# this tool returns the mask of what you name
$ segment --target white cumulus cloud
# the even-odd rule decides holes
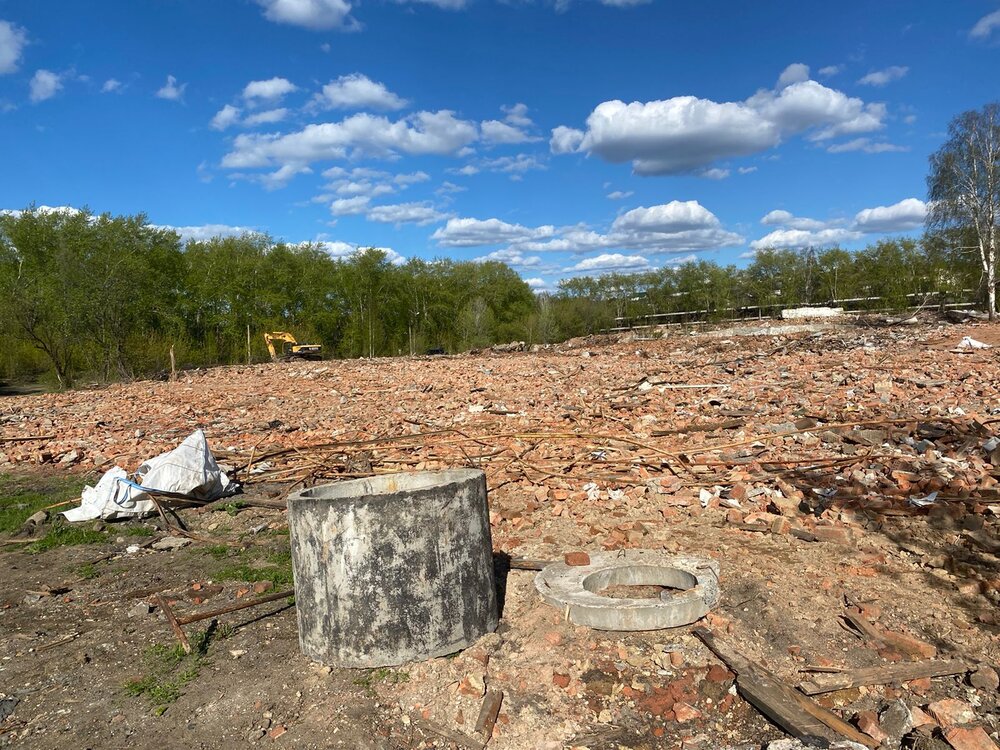
[[[927,211],[927,203],[915,198],[908,198],[889,206],[881,206],[864,209],[855,216],[855,227],[862,231],[874,233],[885,233],[911,230],[923,226]]]
[[[229,168],[254,168],[290,163],[305,164],[325,160],[338,160],[360,155],[389,158],[399,154],[416,155],[452,155],[477,138],[477,129],[474,123],[456,118],[452,111],[443,110],[436,112],[419,112],[397,121],[365,113],[356,114],[338,122],[311,124],[296,132],[285,134],[243,134],[234,139],[233,148],[222,160],[223,166]]]
[[[649,261],[644,257],[636,255],[626,255],[619,253],[606,253],[582,260],[575,265],[564,270],[569,271],[584,272],[595,271],[638,271],[650,268]]]
[[[221,131],[238,123],[241,115],[241,110],[235,106],[227,104],[214,115],[209,125],[212,129]]]
[[[753,251],[768,248],[782,248],[797,249],[834,246],[859,241],[866,235],[910,231],[923,225],[928,206],[919,199],[909,198],[891,205],[863,209],[856,214],[852,222],[840,219],[825,221],[795,216],[787,210],[774,210],[765,215],[760,222],[765,225],[782,227],[749,244]]]
[[[287,79],[279,77],[275,77],[270,79],[251,81],[243,89],[242,96],[245,100],[252,101],[258,100],[275,101],[290,93],[299,90],[297,86]]]
[[[809,66],[801,63],[793,63],[786,67],[779,77],[776,87],[780,90],[792,84],[806,81],[810,79],[810,71]]]
[[[27,33],[25,29],[11,22],[0,20],[0,75],[12,73],[17,70],[24,48],[27,44]]]
[[[407,106],[407,101],[389,90],[383,83],[373,81],[363,74],[354,73],[342,76],[324,85],[320,93],[316,94],[313,101],[315,105],[328,109],[347,109],[360,110],[364,109],[397,110]]]
[[[335,200],[331,203],[330,208],[331,213],[335,216],[340,216],[357,215],[365,213],[369,209],[370,196],[355,196],[348,198],[343,198]]]
[[[177,101],[182,99],[187,85],[187,83],[178,84],[177,79],[172,75],[168,75],[165,84],[156,92],[155,96],[166,100]]]
[[[885,105],[875,103],[869,104],[812,80],[803,80],[806,68],[797,64],[785,69],[778,89],[759,91],[743,102],[717,102],[692,96],[680,96],[665,100],[627,103],[617,100],[600,103],[587,118],[585,131],[563,126],[553,129],[549,147],[553,153],[584,152],[594,154],[611,163],[631,162],[635,173],[645,175],[703,173],[720,160],[758,153],[774,147],[788,137],[804,134],[811,140],[822,141],[839,135],[864,133],[882,129],[886,115]],[[706,176],[720,176],[710,170]]]
[[[481,122],[481,132],[483,141],[492,144],[516,144],[536,141],[540,138],[531,135],[515,125],[497,120],[490,120]]]
[[[550,141],[550,148],[553,154],[560,154],[571,153],[579,150],[580,146],[586,136],[582,131],[564,126],[558,126],[552,129]]]
[[[236,226],[221,224],[206,224],[202,225],[179,226],[169,225],[152,225],[155,229],[170,230],[176,232],[184,242],[195,241],[205,241],[217,237],[233,237],[257,233],[258,229],[252,227]]]
[[[264,124],[269,124],[279,122],[285,119],[289,113],[288,108],[275,108],[256,113],[249,116],[244,119],[243,124],[248,127]]]
[[[350,30],[358,27],[357,22],[350,17],[351,5],[344,0],[256,0],[257,4],[264,8],[264,15],[268,20],[278,23],[297,26],[314,30],[324,30],[338,28]]]
[[[318,247],[335,259],[348,259],[357,254],[368,250],[369,246],[360,246],[356,244],[342,241],[336,241],[316,240],[316,241],[296,243],[299,247],[308,246]],[[395,265],[403,265],[407,259],[390,247],[373,247],[377,250],[385,254],[389,262]]]
[[[497,261],[502,262],[513,267],[526,268],[541,268],[544,264],[541,256],[527,256],[520,251],[514,248],[506,248],[491,252],[487,255],[475,258],[476,261]]]
[[[430,237],[440,245],[450,247],[471,247],[507,243],[554,236],[555,228],[550,225],[532,228],[506,222],[496,218],[482,220],[473,218],[450,218],[444,227],[437,229]]]
[[[447,214],[442,213],[426,202],[411,202],[406,203],[383,205],[373,207],[367,212],[366,217],[369,221],[399,225],[412,223],[421,226],[445,219]]]
[[[909,68],[905,66],[891,66],[884,69],[870,72],[858,81],[859,84],[881,87],[904,77],[908,73]]]
[[[119,93],[123,88],[123,84],[118,79],[110,78],[104,82],[101,88],[101,93]]]
[[[63,87],[62,76],[49,70],[39,69],[30,80],[29,85],[29,98],[34,104],[51,98],[57,94]]]
[[[859,240],[863,236],[861,232],[845,228],[829,228],[820,230],[782,229],[776,230],[755,241],[751,242],[751,249],[756,250],[769,248],[792,249],[802,249],[810,247],[829,247]]]

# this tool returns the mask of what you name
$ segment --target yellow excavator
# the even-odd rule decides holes
[[[263,335],[272,361],[286,361],[294,359],[317,360],[322,359],[322,346],[318,344],[299,344],[293,335],[287,332],[270,332]],[[280,354],[275,346],[275,342],[280,343]]]

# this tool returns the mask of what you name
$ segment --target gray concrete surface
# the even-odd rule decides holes
[[[653,630],[687,625],[703,617],[719,600],[719,564],[712,559],[686,556],[671,556],[648,550],[629,550],[622,552],[590,553],[590,564],[585,566],[570,566],[560,562],[547,566],[536,575],[535,584],[543,600],[563,611],[570,622],[601,630],[626,631]],[[612,585],[656,585],[668,587],[659,598],[611,598],[598,593]]]
[[[457,652],[496,628],[498,611],[485,476],[480,470],[464,470],[394,474],[315,487],[290,496],[288,505],[300,646],[303,654],[331,666],[356,667],[392,666]]]

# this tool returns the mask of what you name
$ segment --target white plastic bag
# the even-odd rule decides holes
[[[104,474],[96,487],[86,487],[83,491],[80,506],[63,513],[72,522],[98,519],[111,519],[148,514],[155,511],[155,505],[144,488],[187,494],[205,500],[212,500],[226,494],[231,484],[228,476],[221,471],[212,454],[203,431],[197,429],[174,450],[145,461],[137,471],[137,482],[130,482],[125,471],[117,466]]]

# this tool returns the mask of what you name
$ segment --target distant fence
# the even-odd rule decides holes
[[[627,331],[681,326],[705,323],[727,323],[780,318],[782,310],[815,307],[843,307],[846,312],[854,313],[869,312],[886,297],[868,296],[813,303],[755,305],[722,308],[714,310],[707,309],[615,317],[615,327],[602,330],[602,333],[615,333]],[[906,298],[910,301],[920,300],[920,304],[906,305],[905,310],[934,309],[940,310],[974,308],[977,303],[973,300],[958,302],[945,302],[942,292],[907,294]],[[976,290],[962,289],[959,294],[972,294]],[[939,302],[930,302],[936,297],[943,297]],[[729,316],[721,318],[715,317],[721,314]]]

